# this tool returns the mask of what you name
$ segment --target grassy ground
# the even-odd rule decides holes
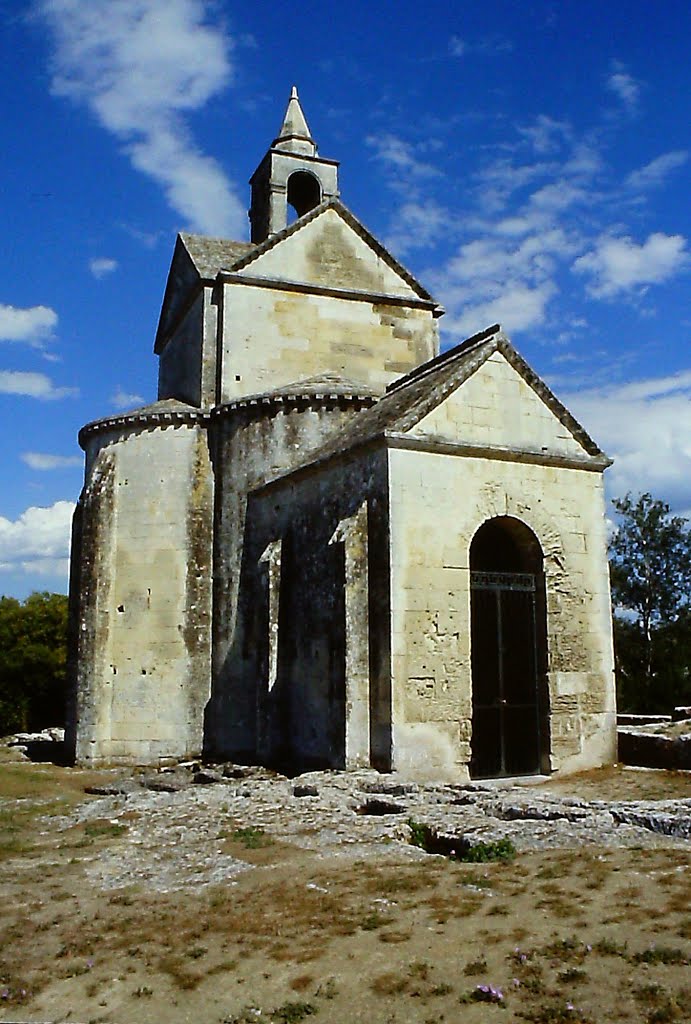
[[[82,790],[93,774],[21,763],[0,765],[0,1020],[107,1022],[296,1022],[312,1017],[317,1021],[386,1024],[454,1022],[658,1022],[691,1020],[691,887],[687,849],[562,850],[523,854],[503,864],[464,864],[433,856],[417,862],[336,857],[302,850],[253,829],[222,826],[226,851],[255,865],[232,884],[191,888],[172,894],[151,894],[134,886],[109,892],[96,889],[85,875],[88,862],[127,839],[128,819],[98,819],[63,829],[51,828],[51,819],[87,798]],[[681,773],[620,773],[610,770],[551,785],[592,797],[666,798],[691,795],[691,778]]]

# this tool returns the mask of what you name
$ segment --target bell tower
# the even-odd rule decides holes
[[[288,206],[292,207],[299,218],[327,199],[338,197],[338,162],[320,157],[303,113],[295,86],[293,86],[281,130],[250,180],[251,190],[251,204],[249,212],[252,242],[258,244],[285,228],[288,223]]]

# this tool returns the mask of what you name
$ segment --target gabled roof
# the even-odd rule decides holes
[[[457,346],[427,362],[390,384],[385,395],[373,407],[358,414],[344,429],[310,457],[302,468],[387,436],[406,432],[441,403],[484,364],[494,352],[500,352],[591,457],[606,464],[610,462],[599,447],[519,354],[501,329],[500,325],[496,324],[473,336]]]
[[[200,277],[210,280],[214,280],[220,270],[229,268],[255,247],[253,243],[237,241],[181,232],[179,236]]]
[[[279,245],[287,238],[295,234],[329,209],[334,209],[371,249],[424,301],[434,303],[440,312],[444,311],[424,287],[369,231],[339,199],[332,198],[319,205],[281,231],[271,236],[264,242],[257,244],[182,232],[178,234],[165,289],[153,351],[159,353],[178,316],[187,306],[191,296],[195,294],[201,282],[212,283],[220,272],[237,272],[251,265],[255,259]]]
[[[394,257],[338,198],[330,198],[317,206],[281,231],[271,236],[263,242],[256,245],[238,259],[232,267],[223,268],[235,272],[245,269],[258,258],[277,246],[323,214],[328,210],[335,210],[351,228],[376,254],[386,264],[409,285],[412,290],[422,299],[429,302],[435,302],[432,296],[416,278],[400,263]]]
[[[241,257],[254,247],[252,243],[236,241],[188,233],[178,233],[165,289],[153,351],[160,352],[168,335],[175,325],[180,314],[186,309],[191,297],[195,296],[202,282],[210,283],[215,280],[220,270],[230,267]]]

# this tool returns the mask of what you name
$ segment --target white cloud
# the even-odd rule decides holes
[[[461,57],[472,53],[493,56],[508,52],[513,49],[513,44],[507,39],[498,35],[485,37],[471,42],[463,39],[456,35],[452,35],[449,41],[449,53],[455,57]]]
[[[642,167],[630,173],[625,180],[625,185],[634,190],[641,190],[658,186],[663,183],[669,174],[687,162],[689,155],[687,150],[675,150],[661,155]]]
[[[95,278],[99,280],[112,273],[117,269],[119,265],[116,259],[103,257],[90,260],[89,267],[90,271]]]
[[[50,338],[58,322],[58,316],[52,308],[42,305],[31,307],[16,307],[9,305],[0,304],[0,341],[18,341],[27,343],[35,347],[41,347],[43,342]]]
[[[556,286],[548,281],[536,287],[531,287],[518,283],[510,285],[502,290],[495,298],[475,304],[464,305],[459,313],[449,315],[450,323],[443,325],[465,336],[469,336],[495,323],[499,323],[510,333],[515,333],[532,328],[544,322],[547,304],[556,291]]]
[[[118,388],[116,392],[111,397],[111,402],[115,408],[122,409],[133,408],[140,406],[144,403],[144,399],[140,394],[125,392],[122,388]]]
[[[609,492],[615,496],[622,496],[628,491],[648,491],[668,501],[677,510],[691,507],[691,369],[674,375],[630,382],[614,387],[582,390],[561,396],[567,405],[615,462],[606,475]]]
[[[639,245],[629,237],[601,236],[597,241],[594,249],[577,259],[573,265],[574,272],[592,275],[588,288],[589,293],[596,297],[610,297],[635,288],[665,281],[681,270],[687,262],[688,254],[685,237],[678,235],[667,235],[658,232],[650,235],[646,241]]]
[[[13,371],[0,371],[0,394],[7,394],[31,397],[43,400],[51,400],[79,395],[78,388],[56,387],[47,375],[35,372]]]
[[[575,242],[559,227],[547,227],[541,232],[539,222],[530,224],[531,232],[516,240],[507,240],[504,222],[500,224],[501,234],[474,240],[462,246],[438,277],[437,285],[441,299],[449,310],[442,327],[465,334],[471,334],[497,321],[510,332],[517,333],[545,323],[549,302],[558,292],[554,278],[560,263],[573,254]]]
[[[5,570],[52,575],[59,573],[67,574],[72,516],[75,506],[73,502],[59,500],[49,507],[28,507],[15,521],[0,516],[0,568]]]
[[[81,466],[83,462],[82,457],[77,455],[72,456],[54,455],[45,453],[31,452],[25,452],[21,454],[22,460],[31,468],[35,470],[42,471],[64,468],[75,466]]]
[[[435,245],[439,239],[440,232],[450,228],[452,219],[450,213],[435,201],[430,199],[403,203],[397,213],[393,229],[386,238],[386,243],[392,252],[402,256],[413,250]]]
[[[366,142],[374,151],[376,159],[387,165],[391,169],[410,178],[429,178],[441,176],[438,168],[418,156],[416,152],[420,148],[398,136],[392,133],[386,133],[381,135],[367,137]]]
[[[629,113],[633,113],[637,107],[640,96],[641,87],[634,77],[628,73],[621,62],[615,61],[613,65],[613,70],[606,82],[608,89],[618,98]]]
[[[55,45],[52,62],[52,92],[87,106],[106,129],[121,141],[134,166],[162,186],[169,204],[195,229],[212,234],[236,234],[244,230],[245,214],[233,187],[218,164],[197,148],[184,116],[202,108],[210,98],[221,93],[231,80],[232,70],[229,54],[233,44],[220,27],[205,22],[210,6],[205,0],[94,0],[37,0],[36,8],[53,33]]]
[[[541,154],[552,153],[559,148],[563,141],[570,138],[572,133],[570,125],[566,122],[558,121],[546,115],[538,115],[531,124],[517,127],[519,135],[529,141],[536,153]]]

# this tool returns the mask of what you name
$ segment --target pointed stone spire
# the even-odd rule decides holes
[[[282,151],[303,155],[312,156],[317,156],[317,148],[313,139],[300,103],[296,86],[293,86],[281,129],[278,136],[273,143],[273,147]]]
[[[251,204],[249,212],[252,243],[260,243],[287,227],[289,221],[289,208],[300,218],[327,199],[338,197],[338,161],[320,157],[300,104],[296,87],[293,86],[280,132],[250,179],[251,191]]]

